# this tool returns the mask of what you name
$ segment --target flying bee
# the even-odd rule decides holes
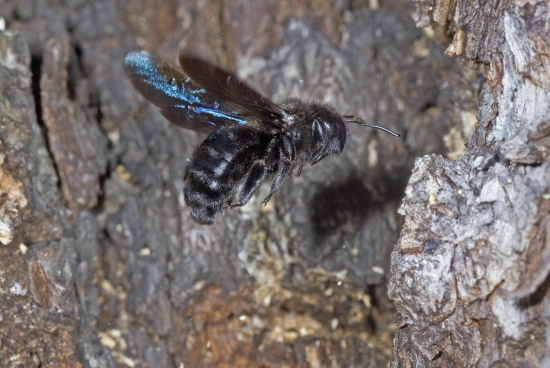
[[[181,55],[179,59],[181,70],[145,51],[129,52],[124,61],[125,70],[134,85],[146,99],[159,107],[164,117],[174,124],[185,128],[210,134],[195,151],[186,169],[184,180],[184,200],[190,208],[193,219],[200,224],[212,224],[223,209],[244,206],[262,182],[269,177],[273,178],[269,194],[263,201],[264,206],[280,188],[286,178],[296,169],[299,176],[305,164],[313,165],[328,155],[339,155],[344,148],[347,133],[345,123],[353,123],[383,130],[395,136],[399,135],[383,127],[366,123],[355,116],[341,116],[330,106],[313,102],[309,103],[293,98],[285,100],[278,105],[257,93],[233,75],[198,59]]]

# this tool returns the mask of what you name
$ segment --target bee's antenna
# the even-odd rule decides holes
[[[400,137],[400,134],[394,132],[384,127],[378,125],[368,124],[362,120],[355,116],[348,115],[344,115],[346,116],[343,116],[344,121],[348,123],[354,123],[358,124],[362,126],[367,126],[373,128],[380,129],[394,136],[399,137]]]

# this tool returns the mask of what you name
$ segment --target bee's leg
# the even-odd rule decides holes
[[[280,188],[293,167],[293,162],[286,162],[281,165],[279,169],[275,175],[275,178],[272,184],[270,192],[266,198],[261,202],[265,207],[274,193],[275,194]]]
[[[291,140],[285,137],[283,137],[281,141],[281,145],[279,147],[279,157],[281,162],[277,171],[269,193],[267,197],[263,200],[262,204],[266,206],[273,194],[274,194],[279,190],[286,178],[296,165],[295,160],[296,157],[295,152],[295,147]]]
[[[248,174],[239,196],[239,202],[229,205],[230,208],[240,207],[246,204],[250,199],[252,195],[267,175],[267,171],[264,161],[256,161],[253,165]]]
[[[304,165],[304,163],[303,163],[299,166],[296,176],[298,177],[300,176]]]

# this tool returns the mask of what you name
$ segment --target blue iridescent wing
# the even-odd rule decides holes
[[[184,73],[190,77],[195,82],[207,91],[217,97],[228,110],[237,111],[243,116],[260,118],[263,124],[282,125],[283,113],[279,106],[258,93],[241,81],[235,76],[202,60],[184,55],[180,54],[179,60]]]
[[[249,117],[255,116],[263,118],[265,106],[254,109],[249,99],[244,103],[240,103],[235,95],[235,88],[239,88],[242,94],[247,96],[254,95],[260,96],[233,76],[203,62],[202,69],[192,69],[187,75],[178,69],[154,55],[145,51],[129,52],[124,61],[125,69],[134,86],[142,93],[145,98],[160,108],[163,115],[174,124],[185,128],[208,133],[215,131],[222,127],[245,123]],[[231,79],[231,83],[222,83],[216,88],[212,88],[211,82],[206,89],[201,84],[204,75],[209,75],[216,80],[227,80]],[[273,104],[275,110],[272,115],[280,114],[277,106]],[[200,74],[196,79],[192,73]]]
[[[160,108],[163,115],[173,124],[189,129],[210,133],[224,126],[244,123],[246,118],[240,115],[238,111],[230,110],[223,106],[218,99],[195,83],[178,69],[154,55],[145,51],[129,52],[124,61],[125,71],[134,85],[145,98]]]

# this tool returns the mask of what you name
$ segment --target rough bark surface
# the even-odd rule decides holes
[[[545,1],[489,1],[477,4],[460,1],[418,1],[415,18],[420,27],[435,22],[447,25],[455,37],[446,52],[485,69],[486,79],[479,98],[476,130],[469,141],[469,152],[453,162],[436,155],[417,158],[400,212],[406,219],[400,238],[392,255],[392,277],[389,284],[389,295],[396,303],[399,329],[395,338],[393,367],[550,367],[550,353],[547,345],[548,327],[548,304],[550,185],[550,64],[548,52],[550,44],[550,20],[549,3]]]
[[[0,33],[0,362],[9,367],[388,367],[392,358],[394,307],[386,295],[391,253],[404,220],[397,213],[415,157],[433,153],[459,157],[475,125],[481,74],[461,66],[444,54],[448,40],[443,27],[417,28],[410,16],[413,5],[407,2],[304,1],[242,1],[112,0],[84,1],[10,0],[0,3],[7,30]],[[198,55],[236,73],[275,102],[291,96],[330,102],[343,114],[354,114],[401,132],[402,139],[351,125],[345,150],[339,158],[326,159],[288,180],[266,208],[259,206],[270,183],[245,208],[228,211],[214,226],[204,227],[193,223],[181,196],[185,163],[203,136],[172,126],[133,89],[123,72],[122,60],[129,51],[146,48],[175,61],[180,50]],[[424,212],[417,239],[399,243],[411,251],[394,254],[394,258],[422,254],[424,233],[442,212],[450,219],[463,211],[473,218],[485,210],[487,220],[524,213],[521,208],[493,207],[502,198],[512,198],[506,189],[491,191],[502,182],[515,190],[516,201],[535,199],[516,234],[518,248],[544,253],[545,232],[531,232],[538,248],[525,247],[523,235],[529,226],[545,226],[543,189],[532,189],[544,165],[509,167],[495,148],[509,136],[521,138],[517,131],[532,135],[529,152],[519,152],[513,144],[507,154],[524,156],[522,163],[545,156],[545,134],[518,120],[513,132],[497,113],[500,95],[485,87],[479,104],[479,126],[469,148],[477,150],[476,160],[463,157],[452,163],[457,170],[440,177],[450,163],[435,156],[418,165],[410,184],[430,200],[432,191],[422,189],[422,182],[433,177],[437,211]],[[477,310],[478,322],[495,333],[494,344],[501,342],[495,313],[482,301],[467,308],[452,291],[458,284],[453,277],[437,280],[439,296],[430,298],[430,316],[442,310],[457,323]],[[447,270],[457,247],[445,251],[450,223],[440,220],[438,237],[432,236],[430,252],[440,263],[426,262],[427,269]],[[427,305],[415,299],[417,290],[398,278],[410,262],[395,263],[392,293],[401,314],[413,322],[396,293],[421,310]],[[395,357],[436,350],[412,339],[413,324],[400,323]],[[534,72],[533,54],[501,50],[502,42],[494,45],[495,55],[524,55],[524,79],[541,89],[544,74]],[[495,274],[488,281],[481,275],[479,298],[512,271],[493,263],[489,247],[478,249]],[[536,32],[519,15],[514,15],[508,23]],[[433,324],[419,328],[423,342],[432,339]],[[475,322],[469,330],[461,324],[456,333],[485,332]],[[485,177],[472,183],[461,175],[466,171]],[[406,203],[423,205],[424,201],[410,194]],[[463,353],[456,341],[441,339],[459,353]],[[535,270],[527,289],[541,283]],[[462,262],[470,266],[474,257],[463,251]],[[500,4],[486,24],[500,19]],[[492,234],[500,228],[487,226],[479,236]],[[452,201],[459,184],[465,198]],[[470,195],[483,193],[484,202],[477,203]],[[487,344],[477,355],[492,352]],[[512,66],[502,61],[502,72]]]

